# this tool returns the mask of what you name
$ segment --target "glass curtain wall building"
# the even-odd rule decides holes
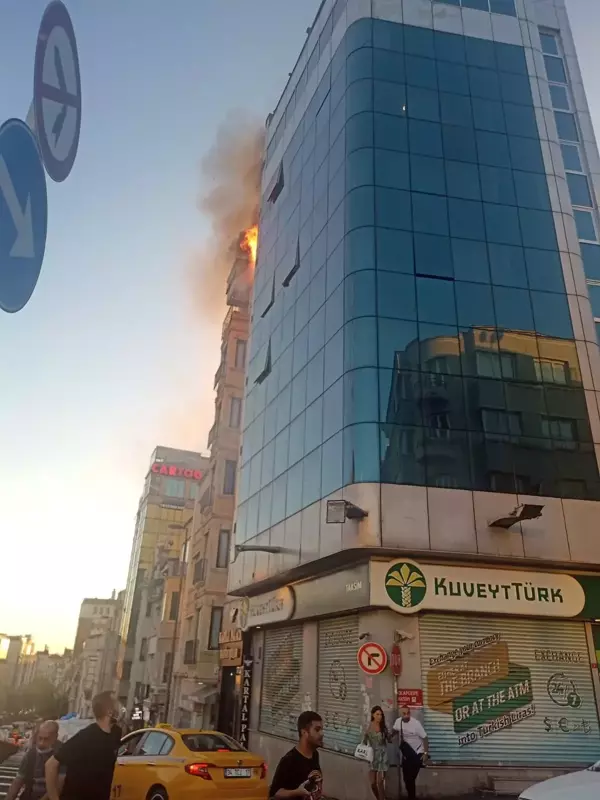
[[[293,736],[292,722],[279,713],[281,685],[297,687],[285,703],[306,700],[329,715],[326,748],[352,753],[364,721],[360,700],[367,693],[356,664],[359,630],[378,630],[386,643],[393,642],[398,613],[365,611],[378,604],[372,561],[387,558],[498,566],[499,562],[541,570],[599,565],[600,362],[594,317],[600,318],[600,279],[596,187],[600,164],[563,0],[341,0],[323,2],[279,105],[269,119],[236,526],[236,544],[260,548],[239,556],[230,572],[230,590],[250,596],[286,588],[297,596],[294,611],[266,622],[286,622],[289,629],[262,627],[256,635],[262,679],[254,677],[255,731]],[[492,763],[558,763],[556,749],[542,745],[533,757],[504,742],[466,749],[433,713],[424,662],[437,657],[436,638],[444,633],[433,614],[409,618],[422,645],[414,650],[413,689],[420,686],[422,711],[441,764],[469,761]],[[319,608],[303,611],[304,584],[365,563],[367,578],[340,582],[342,594],[367,594],[344,605],[323,590]],[[357,713],[333,708],[333,691],[321,671],[331,642],[344,673],[344,706],[357,704]],[[328,522],[328,500],[347,500],[367,516]],[[383,681],[367,694],[374,704],[391,691]],[[594,708],[588,741],[598,745],[598,716]],[[331,635],[325,630],[334,611],[344,634]],[[585,642],[584,624],[561,635]],[[468,646],[467,622],[452,646]],[[270,670],[283,657],[290,675]],[[531,737],[535,728],[521,724],[522,736]],[[575,750],[562,760],[579,762]]]

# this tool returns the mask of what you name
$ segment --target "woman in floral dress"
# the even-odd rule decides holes
[[[384,713],[380,706],[374,706],[371,711],[371,722],[364,736],[363,743],[370,745],[373,751],[373,760],[370,765],[369,778],[373,794],[377,800],[385,800],[385,779],[389,766],[387,750],[387,745],[390,740],[390,735],[386,725]]]

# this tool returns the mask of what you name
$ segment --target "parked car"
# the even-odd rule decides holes
[[[114,774],[111,796],[114,800],[136,800],[141,797],[150,800],[165,800],[169,798],[196,800],[268,800],[267,767],[261,757],[246,750],[230,737],[216,731],[178,730],[168,726],[135,731],[122,739]]]
[[[600,796],[600,760],[587,769],[556,777],[531,786],[520,795],[520,800],[598,800]]]

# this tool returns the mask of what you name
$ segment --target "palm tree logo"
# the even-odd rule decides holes
[[[426,580],[421,570],[414,563],[406,562],[397,562],[388,569],[385,580],[385,586],[387,594],[394,603],[404,609],[410,609],[420,605],[424,598],[427,590]]]

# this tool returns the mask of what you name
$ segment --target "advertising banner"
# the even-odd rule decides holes
[[[575,622],[427,615],[420,620],[421,655],[424,691],[424,722],[435,761],[456,763],[581,765],[594,762],[600,749],[600,731],[584,624]]]

